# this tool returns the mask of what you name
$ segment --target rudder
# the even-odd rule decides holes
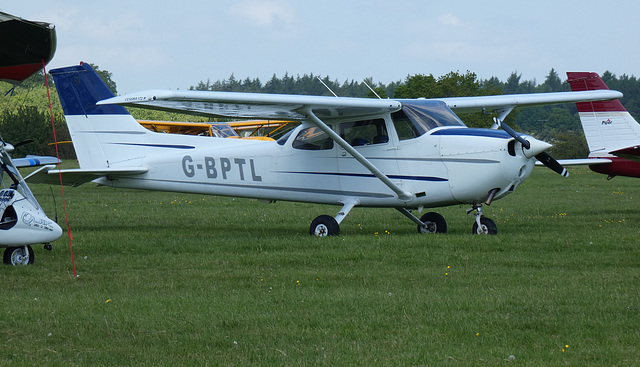
[[[115,96],[90,65],[82,62],[80,65],[56,69],[50,71],[55,83],[63,110],[65,115],[83,115],[106,114],[129,114],[125,107],[114,105],[109,105],[97,106],[96,102]]]

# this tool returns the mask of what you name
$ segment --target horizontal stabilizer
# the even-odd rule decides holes
[[[13,158],[12,160],[15,166],[19,168],[24,167],[32,167],[45,165],[56,164],[60,162],[56,157],[46,156],[27,155],[25,158]]]
[[[126,176],[146,173],[149,169],[139,167],[110,169],[110,168],[94,170],[72,169],[58,170],[52,165],[48,165],[34,172],[25,178],[26,183],[41,183],[55,185],[60,183],[60,173],[62,176],[62,183],[63,185],[76,187],[101,177],[120,176]]]
[[[588,165],[610,164],[612,161],[611,159],[603,158],[589,158],[585,159],[574,159],[558,160],[558,163],[563,166]],[[536,166],[542,166],[543,164],[542,162],[536,161]]]

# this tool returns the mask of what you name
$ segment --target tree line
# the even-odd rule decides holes
[[[437,77],[430,74],[419,74],[407,76],[404,81],[397,81],[386,84],[368,78],[362,81],[348,80],[340,82],[329,77],[310,74],[295,77],[286,73],[282,78],[275,75],[264,84],[257,78],[236,79],[233,74],[227,79],[215,81],[201,81],[187,89],[193,90],[314,95],[375,98],[433,98],[506,94],[570,91],[569,84],[552,68],[543,82],[538,84],[536,80],[522,80],[521,74],[514,72],[504,82],[495,77],[480,80],[474,72],[453,72]],[[54,136],[46,90],[44,74],[38,73],[14,88],[9,83],[0,83],[0,90],[4,95],[0,97],[0,135],[5,141],[15,143],[31,139],[35,142],[17,148],[14,157],[30,154],[55,155]],[[555,144],[552,153],[557,158],[584,158],[589,153],[574,103],[516,109],[506,118],[517,130]],[[640,82],[636,77],[625,74],[618,76],[606,70],[601,76],[610,88],[621,91],[624,95],[621,102],[637,120],[640,115]],[[53,110],[53,120],[58,141],[69,141],[69,136],[61,107],[52,80],[48,78]],[[134,108],[130,110],[135,118],[174,121],[215,121],[206,118]],[[493,115],[478,113],[460,116],[467,125],[473,127],[489,127],[492,123]],[[109,72],[92,65],[113,92],[117,95],[117,86]],[[58,144],[62,159],[75,159],[72,144]]]

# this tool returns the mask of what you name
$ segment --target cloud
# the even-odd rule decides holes
[[[292,24],[296,17],[294,9],[288,1],[278,0],[246,0],[232,6],[230,10],[233,15],[239,16],[248,20],[253,24],[257,26],[270,26],[276,23]]]
[[[456,26],[454,27],[462,26],[462,22],[461,21],[457,16],[453,14],[447,13],[448,14],[443,14],[438,17],[438,21],[441,25],[450,26]]]

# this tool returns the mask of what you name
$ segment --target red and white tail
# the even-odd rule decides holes
[[[624,150],[640,145],[640,126],[617,99],[606,101],[580,102],[576,104],[590,152],[590,157],[597,157],[608,156],[610,152]],[[605,90],[609,89],[597,73],[583,72],[567,72],[568,80],[572,91]]]

